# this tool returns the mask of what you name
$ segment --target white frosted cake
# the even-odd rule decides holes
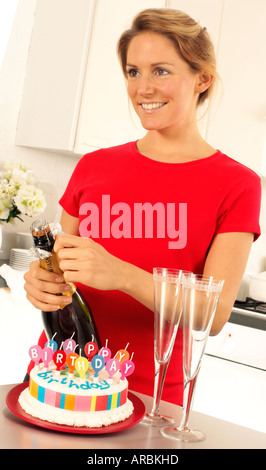
[[[98,427],[105,426],[122,421],[129,417],[133,411],[133,404],[128,398],[128,380],[123,376],[119,370],[110,376],[110,372],[107,371],[106,365],[96,374],[90,369],[85,373],[79,375],[77,371],[71,374],[67,366],[62,371],[57,370],[55,365],[52,360],[47,368],[43,363],[39,364],[31,370],[29,385],[19,396],[19,402],[22,408],[29,414],[40,419],[59,424],[83,427]]]

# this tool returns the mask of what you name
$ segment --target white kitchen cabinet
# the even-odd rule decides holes
[[[116,52],[117,42],[122,32],[130,27],[133,17],[141,10],[152,7],[157,8],[165,6],[165,0],[98,0],[95,15],[91,46],[87,66],[86,75],[78,125],[75,151],[82,154],[86,152],[90,146],[95,147],[108,147],[140,138],[145,132],[129,103],[127,95],[125,81]]]
[[[193,0],[167,0],[167,6],[183,9],[204,24],[210,32],[216,46],[218,70],[221,78],[222,87],[206,120],[205,136],[209,143],[235,159],[243,163],[261,175],[266,176],[266,157],[264,146],[266,135],[266,98],[265,87],[266,63],[264,59],[266,44],[266,31],[265,27],[266,9],[266,0],[204,0],[200,2]]]
[[[16,144],[25,146],[64,151],[73,151],[75,143],[75,138],[86,65],[90,41],[95,2],[94,0],[37,0],[34,23],[30,45],[16,136]]]
[[[82,154],[95,148],[113,145],[137,138],[144,133],[140,125],[130,117],[129,107],[124,79],[116,53],[116,44],[120,35],[130,24],[135,14],[144,8],[165,6],[165,0],[101,0],[37,0],[36,13],[29,53],[16,136],[16,144],[67,153]]]

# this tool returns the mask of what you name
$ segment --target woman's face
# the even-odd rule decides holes
[[[188,64],[178,53],[172,41],[165,37],[153,32],[144,32],[139,34],[131,40],[128,48],[126,69],[127,73],[127,83],[128,93],[134,108],[141,121],[144,128],[148,130],[161,130],[179,127],[195,120],[196,105],[199,92],[197,87],[199,80],[199,74],[193,72]]]

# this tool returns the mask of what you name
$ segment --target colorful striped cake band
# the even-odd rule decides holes
[[[120,392],[107,395],[89,396],[71,395],[50,390],[37,384],[31,378],[29,389],[30,394],[39,401],[41,402],[61,409],[73,411],[101,411],[114,409],[126,403],[128,390],[126,389]]]

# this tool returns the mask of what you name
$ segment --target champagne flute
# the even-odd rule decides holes
[[[181,279],[186,272],[178,269],[162,268],[153,268],[154,292],[154,348],[155,370],[154,393],[153,404],[151,412],[146,414],[141,422],[151,426],[160,426],[168,424],[174,424],[174,418],[163,416],[159,413],[159,407],[166,373],[172,352],[182,310]]]
[[[195,382],[199,372],[202,358],[206,345],[209,334],[224,281],[220,280],[216,280],[211,276],[197,275],[193,274],[189,277],[183,278],[182,283],[183,324],[183,357],[184,379],[184,398],[182,419],[180,425],[176,427],[165,427],[161,430],[162,436],[173,438],[179,441],[186,442],[200,441],[205,439],[205,434],[197,430],[191,430],[188,426],[188,422]]]

